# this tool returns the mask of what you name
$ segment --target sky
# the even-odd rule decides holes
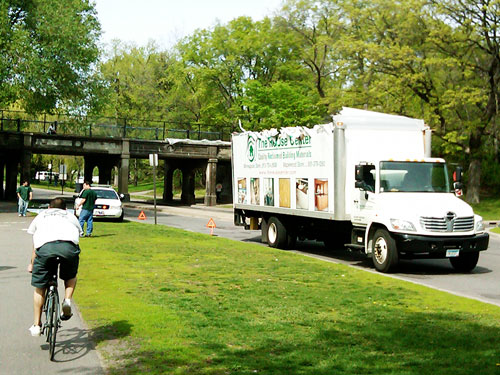
[[[100,41],[108,45],[111,40],[116,39],[126,42],[133,42],[140,46],[144,46],[151,40],[156,41],[159,46],[167,48],[172,46],[181,38],[191,34],[195,29],[212,27],[217,21],[225,23],[240,16],[249,16],[255,20],[259,20],[279,9],[282,0],[95,0],[97,10],[103,33]]]

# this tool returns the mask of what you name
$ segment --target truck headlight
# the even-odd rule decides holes
[[[398,219],[390,219],[391,224],[393,228],[393,229],[403,231],[416,231],[415,227],[411,222]]]
[[[484,224],[482,218],[480,217],[476,217],[475,224],[475,231],[477,232],[481,232],[485,230]]]

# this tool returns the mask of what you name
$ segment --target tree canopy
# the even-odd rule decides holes
[[[50,110],[58,106],[90,109],[104,103],[102,114],[119,118],[159,119],[187,129],[202,124],[209,130],[234,129],[240,119],[245,128],[256,130],[267,128],[302,125],[307,126],[330,121],[330,115],[347,106],[421,118],[432,128],[434,135],[433,154],[467,166],[467,200],[478,202],[481,186],[500,188],[498,107],[500,71],[500,0],[287,0],[276,14],[259,21],[244,17],[195,32],[165,52],[153,44],[142,47],[113,43],[94,71],[98,52],[96,44],[100,31],[93,6],[87,0],[49,1],[0,1],[0,100],[2,104],[20,103],[30,111]]]
[[[92,69],[98,60],[99,54],[97,44],[100,33],[100,27],[93,4],[88,0],[68,0],[64,1],[50,0],[0,0],[0,102],[3,107],[16,103],[30,112],[53,111],[57,106],[76,107],[93,105],[93,90],[98,82]]]

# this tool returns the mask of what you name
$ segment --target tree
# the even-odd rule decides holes
[[[94,101],[92,88],[99,83],[94,75],[93,68],[99,54],[97,43],[100,33],[100,27],[93,4],[88,0],[69,0],[65,1],[49,0],[5,0],[0,2],[0,105],[7,106],[16,103],[32,113],[44,111],[52,111],[59,106],[76,107],[87,106]]]
[[[108,103],[102,114],[119,119],[164,119],[168,113],[168,109],[165,103],[169,88],[164,83],[169,78],[166,72],[171,61],[169,55],[165,52],[161,52],[155,44],[151,43],[144,47],[138,47],[134,45],[127,45],[115,40],[112,44],[105,61],[101,63],[100,70],[109,90]]]
[[[437,10],[435,16],[436,21],[443,19],[447,25],[442,27],[434,35],[434,41],[442,53],[461,68],[466,85],[460,86],[454,96],[454,109],[459,122],[462,126],[462,130],[468,137],[462,142],[462,146],[469,156],[467,201],[478,204],[481,178],[481,161],[485,154],[484,146],[492,141],[499,140],[497,119],[499,111],[500,97],[500,0],[445,0],[443,1],[432,1]],[[493,141],[493,146],[497,148],[497,143]]]
[[[306,70],[299,62],[297,46],[290,35],[274,24],[270,18],[255,22],[244,16],[232,21],[227,25],[216,25],[213,30],[200,30],[177,46],[184,65],[184,75],[192,93],[196,96],[199,107],[199,117],[205,123],[233,125],[241,118],[249,123],[248,128],[259,129],[263,126],[282,126],[288,122],[282,122],[293,103],[287,102],[287,108],[282,107],[276,96],[263,98],[273,92],[279,91],[286,92],[289,99],[296,99],[310,103],[300,106],[302,110],[294,113],[296,124],[306,125],[311,120],[317,121],[320,117],[316,105],[319,99],[313,90],[313,86],[308,84]],[[270,113],[260,106],[268,107],[273,106],[273,120],[263,117]],[[292,93],[291,88],[299,90]],[[284,111],[280,116],[279,111]]]

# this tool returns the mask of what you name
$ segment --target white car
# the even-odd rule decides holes
[[[115,219],[122,222],[124,215],[121,199],[123,195],[120,197],[112,187],[108,186],[92,186],[91,189],[96,192],[97,196],[93,213],[93,218],[106,218]],[[76,208],[82,199],[81,197],[84,190],[82,190],[75,199],[75,214],[78,218],[81,211],[81,207],[77,209]]]

